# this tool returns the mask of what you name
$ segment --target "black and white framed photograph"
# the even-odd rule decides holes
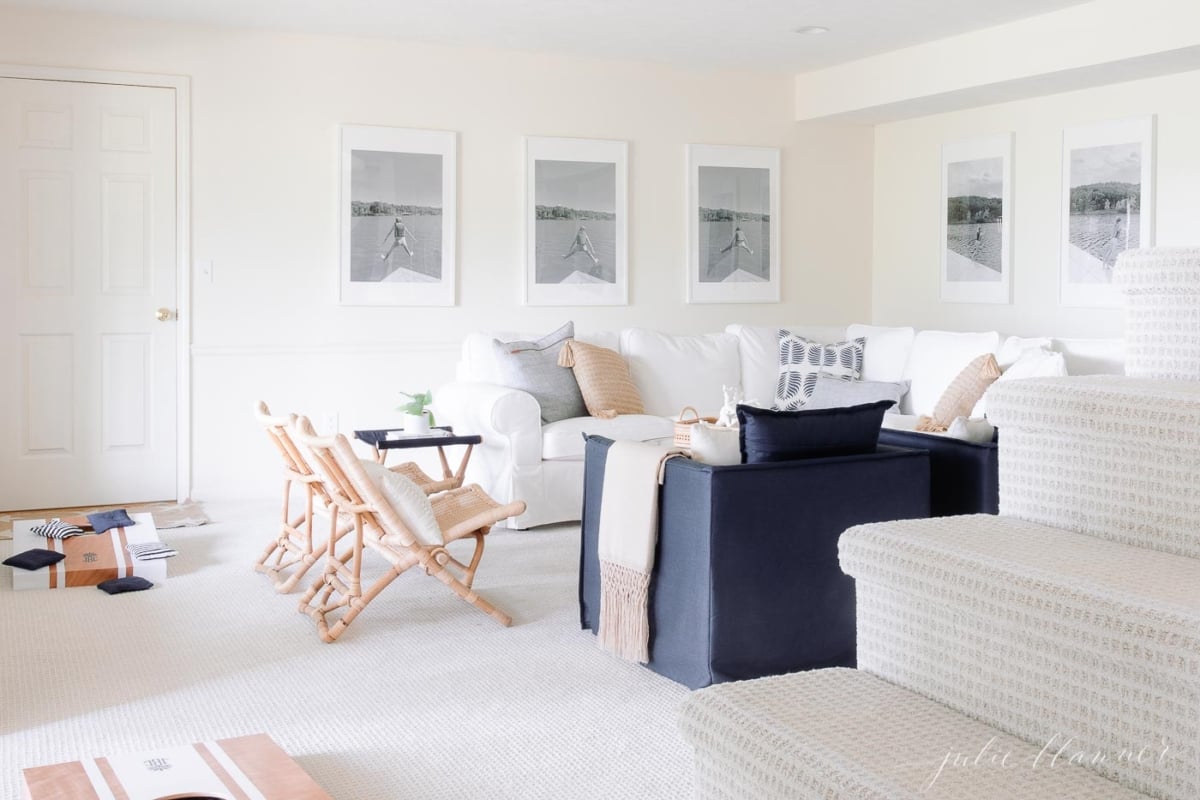
[[[733,303],[776,302],[780,301],[780,191],[779,187],[780,151],[776,148],[705,145],[689,145],[687,151],[688,189],[689,204],[687,209],[688,265],[687,298],[688,303]]]
[[[367,126],[342,126],[340,132],[340,202],[341,242],[339,301],[348,305],[447,306],[456,304],[456,133]]]
[[[1008,304],[1012,299],[1012,182],[1013,136],[1010,133],[948,144],[942,146],[941,181],[941,301],[952,302]]]
[[[525,226],[525,302],[530,305],[625,305],[628,301],[627,248],[627,142],[618,141],[539,137],[525,138],[526,169]]]
[[[1112,286],[1112,272],[1119,254],[1128,249],[1153,246],[1154,123],[1153,116],[1065,129],[1063,138],[1062,219],[1060,273],[1060,301],[1063,306],[1116,307],[1121,305],[1120,293]]]

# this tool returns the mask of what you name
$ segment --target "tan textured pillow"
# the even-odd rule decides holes
[[[633,381],[627,364],[621,355],[613,350],[568,339],[561,349],[558,362],[559,366],[572,368],[589,414],[594,417],[611,418],[621,414],[644,414],[644,406],[639,392]]]
[[[915,430],[930,432],[945,432],[957,417],[969,417],[975,405],[992,383],[1002,374],[994,355],[989,353],[973,359],[955,378],[942,395],[934,409],[932,416],[922,416]]]

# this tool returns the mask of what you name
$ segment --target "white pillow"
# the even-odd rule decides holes
[[[902,379],[907,361],[916,335],[912,327],[886,327],[852,323],[846,330],[846,339],[866,338],[863,362],[862,379],[868,381],[897,382]]]
[[[1064,355],[1042,347],[1033,347],[1025,350],[1015,362],[1005,370],[993,384],[1015,379],[1039,377],[1063,377],[1068,375]],[[983,395],[972,410],[972,418],[985,417],[986,411],[987,391]]]
[[[741,457],[738,427],[721,427],[702,422],[691,426],[691,442],[690,449],[693,459],[702,463],[712,465],[735,465],[741,463]]]
[[[442,532],[435,515],[429,498],[419,486],[406,476],[391,471],[374,461],[363,459],[361,463],[370,478],[380,490],[417,541],[423,545],[436,546],[444,543]]]
[[[1001,346],[996,355],[998,365],[1004,371],[1016,362],[1024,351],[1034,348],[1052,349],[1052,340],[1047,337],[1036,337],[1028,338],[1009,336]]]

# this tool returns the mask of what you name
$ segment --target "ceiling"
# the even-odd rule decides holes
[[[947,0],[37,0],[36,7],[88,11],[126,16],[300,32],[333,33],[662,62],[695,68],[737,68],[794,72],[811,70],[1079,4],[1082,0],[1003,0],[975,3]],[[802,36],[791,31],[806,24],[830,27],[828,35]]]

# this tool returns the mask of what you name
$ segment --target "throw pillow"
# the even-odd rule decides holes
[[[25,570],[35,570],[62,561],[65,557],[62,553],[40,548],[34,548],[11,556],[0,563]]]
[[[578,384],[572,371],[558,365],[558,354],[563,344],[574,336],[573,322],[568,322],[558,329],[534,341],[501,342],[492,340],[493,356],[503,385],[529,393],[539,402],[543,424],[565,419],[585,416],[585,408]]]
[[[863,358],[866,340],[862,338],[831,344],[822,344],[791,333],[785,329],[778,332],[779,358],[779,373],[774,407],[779,410],[796,410],[803,407],[812,393],[818,375],[825,374],[846,381],[858,380],[861,376]]]
[[[111,595],[144,590],[152,588],[154,585],[151,581],[139,576],[129,576],[107,580],[97,584],[97,588]]]
[[[812,393],[804,405],[804,409],[819,409],[851,406],[887,400],[896,406],[907,392],[910,384],[908,380],[895,382],[875,381],[848,381],[822,374],[817,376]]]
[[[989,352],[973,359],[955,378],[945,391],[935,407],[932,416],[922,416],[915,429],[919,431],[934,432],[944,432],[957,417],[968,415],[987,389],[1001,374],[995,356]]]
[[[423,490],[412,480],[373,461],[363,459],[361,462],[368,476],[378,488],[408,530],[419,544],[434,546],[443,544],[443,535],[430,500]]]
[[[1066,377],[1068,373],[1063,354],[1041,347],[1033,347],[1025,349],[1016,360],[1004,370],[995,383],[999,383],[1016,379],[1036,377]],[[987,391],[975,405],[971,415],[972,419],[986,416]]]
[[[612,418],[622,414],[644,414],[642,398],[632,379],[629,368],[624,359],[616,351],[570,339],[562,348],[558,362],[560,366],[571,367],[582,394],[588,413],[593,417]]]
[[[132,526],[136,524],[129,516],[125,509],[117,509],[115,510],[88,514],[87,518],[95,533],[101,533],[111,528]]]
[[[55,518],[40,525],[34,526],[31,530],[33,534],[49,538],[60,539],[64,539],[76,536],[83,535],[83,530],[79,527],[73,524],[68,523],[58,518]]]
[[[738,428],[718,426],[702,421],[692,426],[690,450],[693,459],[702,463],[717,466],[741,464],[740,435]]]
[[[870,453],[876,449],[883,416],[892,402],[884,401],[843,408],[789,411],[759,409],[743,405],[738,407],[741,455],[744,463],[760,463]]]

